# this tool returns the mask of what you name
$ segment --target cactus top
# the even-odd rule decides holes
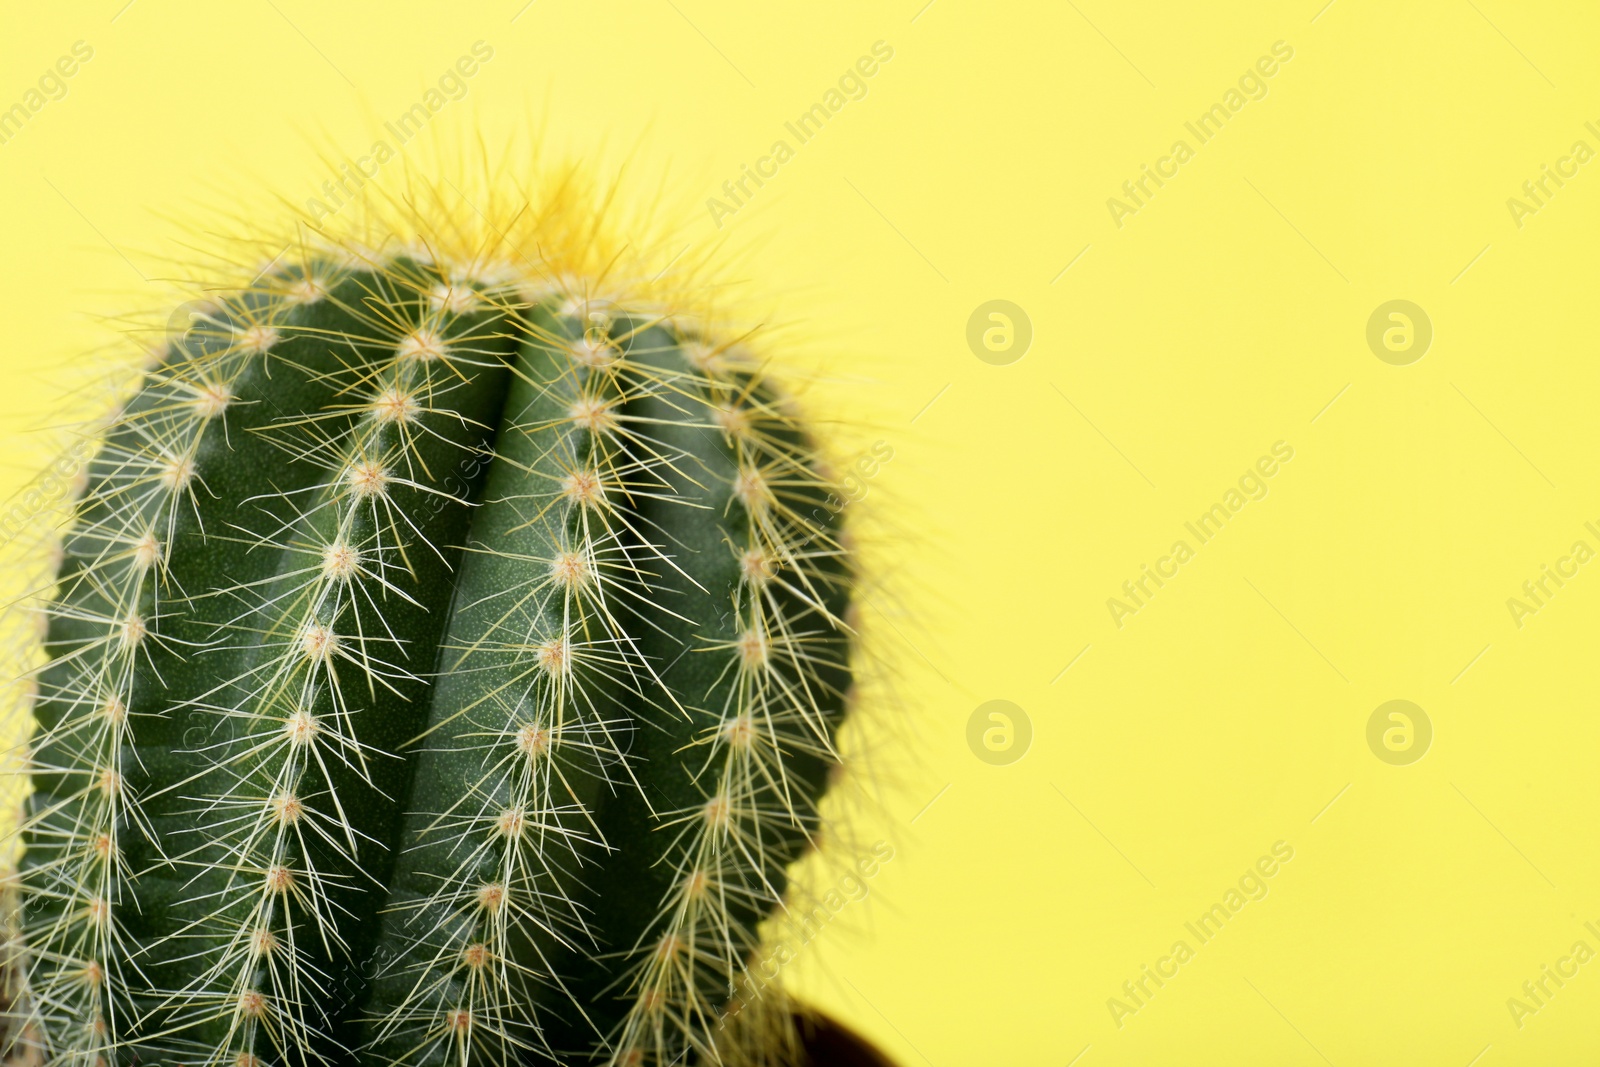
[[[678,316],[512,260],[493,270],[412,247],[387,253],[350,245],[300,253],[212,300],[158,358],[96,444],[50,594],[41,598],[47,662],[35,672],[32,796],[23,835],[21,974],[12,1038],[54,1064],[351,1064],[669,1063],[741,1059],[725,1013],[752,993],[745,971],[763,918],[782,901],[787,868],[813,838],[849,684],[849,569],[811,438],[758,363]]]

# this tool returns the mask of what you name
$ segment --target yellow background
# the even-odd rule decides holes
[[[5,479],[23,484],[30,427],[60,400],[61,367],[108,336],[96,316],[159,302],[162,262],[196,208],[263,185],[300,203],[328,175],[312,146],[356,155],[480,38],[496,55],[432,123],[444,135],[540,126],[554,148],[630,158],[642,186],[666,174],[686,242],[743,252],[741,271],[827,372],[813,403],[894,450],[860,507],[894,576],[866,615],[898,682],[864,714],[901,720],[912,742],[875,755],[886,801],[854,833],[896,842],[897,856],[789,970],[804,994],[873,1036],[906,1065],[1404,1064],[1442,1067],[1591,1064],[1600,1049],[1600,962],[1590,962],[1519,1028],[1506,1002],[1600,923],[1595,637],[1600,633],[1600,563],[1590,563],[1519,629],[1505,603],[1600,521],[1594,305],[1600,162],[1587,165],[1519,229],[1505,202],[1600,124],[1599,16],[1591,4],[1468,0],[1186,3],[736,3],[712,0],[354,5],[287,0],[4,3],[0,99],[7,107],[80,38],[96,55],[0,152]],[[719,231],[703,205],[881,39],[895,57]],[[1280,439],[1295,457],[1121,629],[1105,606]],[[1120,229],[1105,202],[1160,156],[1278,40],[1293,58]],[[1435,728],[1431,750],[1411,766],[1386,765],[1366,745],[1367,717],[1389,699],[1416,701]],[[1032,720],[1032,750],[1010,766],[986,765],[967,747],[967,718],[988,699],[1013,700]],[[1420,362],[1392,367],[1367,348],[1367,317],[1391,298],[1425,308],[1436,335]],[[996,297],[1025,308],[1035,339],[1020,362],[993,367],[966,346],[968,315]],[[1280,839],[1295,855],[1208,945],[1184,930]],[[1196,955],[1119,1029],[1106,1002],[1182,937]]]

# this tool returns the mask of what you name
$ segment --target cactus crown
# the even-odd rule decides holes
[[[762,919],[782,902],[788,866],[813,840],[850,679],[847,607],[851,573],[812,440],[759,362],[700,322],[695,303],[630,277],[571,187],[479,210],[446,183],[421,187],[342,237],[300,238],[245,284],[212,290],[189,327],[158,351],[120,412],[98,435],[48,589],[38,596],[44,654],[32,671],[31,801],[24,824],[14,1041],[59,1064],[435,1064],[732,1062],[772,1050],[760,1018],[789,1017],[764,986],[753,1007],[747,968]]]

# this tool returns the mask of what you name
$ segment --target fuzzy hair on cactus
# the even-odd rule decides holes
[[[558,181],[536,201],[468,204],[448,182],[409,190],[343,233],[308,228],[208,290],[189,324],[152,355],[115,416],[97,430],[48,584],[36,594],[43,653],[29,668],[34,725],[19,874],[23,918],[13,945],[12,1053],[50,1064],[267,1065],[772,1062],[781,1003],[750,979],[760,923],[783,906],[788,867],[813,845],[851,684],[850,561],[814,436],[743,336],[719,336],[688,289],[625,273],[583,200]]]

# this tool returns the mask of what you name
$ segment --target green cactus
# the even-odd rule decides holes
[[[536,221],[494,265],[465,241],[322,244],[213,299],[152,364],[93,452],[51,590],[40,597],[46,661],[34,671],[31,805],[22,830],[24,917],[11,961],[21,976],[12,1041],[49,1064],[435,1064],[740,1062],[773,1055],[747,1007],[759,923],[782,905],[788,866],[812,844],[851,682],[847,612],[852,573],[811,436],[757,361],[655,298],[632,299],[597,270],[584,282],[555,269]]]

